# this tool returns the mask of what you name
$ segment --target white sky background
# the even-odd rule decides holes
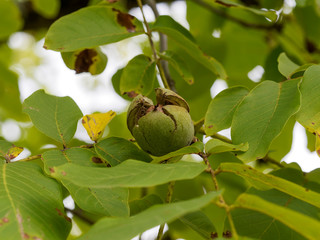
[[[145,40],[146,36],[138,36],[131,39],[124,40],[118,43],[108,45],[101,47],[108,57],[108,62],[107,67],[103,73],[97,76],[92,76],[87,73],[77,74],[72,70],[68,69],[61,58],[60,53],[43,49],[43,40],[37,43],[33,50],[43,59],[43,63],[33,69],[34,75],[27,74],[18,64],[14,69],[20,74],[19,86],[22,101],[35,91],[44,88],[48,93],[59,96],[69,96],[74,99],[84,114],[89,114],[96,111],[103,112],[113,110],[119,113],[125,110],[128,102],[124,100],[114,92],[111,82],[111,77],[120,67],[124,67],[129,60],[135,56],[142,53],[138,44]],[[283,160],[287,162],[297,162],[302,168],[302,170],[307,172],[320,167],[320,160],[315,152],[312,153],[306,148],[307,142],[303,127],[297,123],[294,129],[294,138],[291,152]],[[179,1],[169,6],[165,4],[158,4],[159,13],[173,16],[174,19],[187,28],[188,24],[186,20],[186,7],[184,1]],[[33,38],[26,34],[22,33],[18,33],[13,35],[10,41],[10,47],[17,49],[23,49],[32,47],[34,42]],[[20,132],[19,128],[13,121],[9,121],[2,124],[2,134],[10,141],[14,141],[19,138]],[[261,66],[257,66],[248,73],[248,77],[253,81],[258,82],[264,71]],[[217,80],[211,90],[213,96],[227,87],[226,83],[221,80]],[[90,140],[80,123],[75,137],[86,141]],[[144,10],[148,21],[154,21],[154,15],[149,7],[145,7]],[[134,9],[129,13],[142,20],[142,17],[139,9]],[[229,135],[229,131],[222,131],[222,134]],[[24,154],[26,156],[27,150]]]

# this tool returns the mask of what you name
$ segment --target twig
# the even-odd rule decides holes
[[[175,83],[170,74],[168,62],[164,60],[160,60],[160,64],[161,64],[166,78],[171,90],[172,90],[176,92],[175,85]],[[164,34],[160,32],[159,33],[159,37],[160,41],[159,42],[160,52],[163,52],[167,50],[168,46],[167,40],[167,36]],[[155,0],[146,0],[147,4],[149,5],[153,12],[155,16],[155,18],[158,18],[160,15],[156,5],[157,4]]]
[[[143,6],[141,0],[137,0],[140,10],[142,14],[144,23],[146,28],[146,32],[145,32],[148,37],[150,46],[151,48],[156,62],[159,72],[161,78],[165,88],[170,89],[170,87],[167,81],[162,65],[160,64],[159,57],[158,57],[154,43],[152,39],[152,34],[147,21],[146,20],[143,10]]]
[[[173,182],[169,182],[167,195],[166,198],[166,203],[170,203],[172,199],[173,191],[175,183],[175,181],[171,181]],[[156,240],[161,240],[162,236],[163,236],[163,232],[165,225],[166,224],[164,224],[160,225],[160,226]]]
[[[90,225],[93,225],[95,222],[88,218],[83,214],[82,210],[78,209],[70,209],[65,207],[65,211],[67,211],[71,213],[79,218],[85,222]]]
[[[20,161],[29,161],[41,158],[42,155],[40,154],[32,156],[22,159],[18,160]]]
[[[243,20],[227,14],[226,12],[222,11],[219,9],[215,8],[211,5],[202,0],[190,0],[192,1],[216,14],[225,18],[241,25],[245,27],[248,27],[258,29],[266,30],[271,29],[275,29],[279,31],[282,27],[283,26],[277,23],[276,23],[268,25],[264,24],[259,24],[251,23],[244,21]]]
[[[230,210],[231,210],[229,206],[226,210],[228,219],[230,224],[232,236],[233,239],[238,240],[239,238],[239,237],[236,230],[231,214]]]

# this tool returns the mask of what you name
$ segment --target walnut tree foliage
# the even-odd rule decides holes
[[[20,126],[22,134],[19,140],[11,142],[0,136],[0,239],[35,239],[39,240],[88,239],[96,240],[144,238],[144,232],[159,225],[156,239],[319,239],[320,227],[320,178],[319,169],[304,173],[297,164],[287,164],[281,160],[291,149],[293,125],[298,121],[306,130],[309,151],[320,151],[320,2],[315,0],[295,0],[296,6],[290,8],[286,2],[273,0],[185,0],[188,30],[170,16],[158,14],[159,3],[169,5],[175,1],[109,0],[74,1],[58,0],[0,0],[0,127],[6,120],[13,120]],[[84,115],[73,98],[55,96],[43,89],[37,90],[21,103],[18,84],[20,75],[11,68],[21,56],[10,45],[10,35],[20,31],[32,35],[36,40],[44,39],[44,49],[60,52],[65,65],[79,74],[86,72],[96,76],[104,71],[108,63],[108,57],[100,46],[133,39],[140,34],[146,39],[140,45],[142,54],[135,56],[111,78],[114,91],[130,103],[136,95],[148,97],[135,114],[143,115],[158,107],[150,104],[156,100],[155,88],[162,86],[176,92],[181,105],[189,110],[194,126],[195,136],[190,144],[164,155],[154,156],[141,149],[127,128],[126,113],[111,111]],[[172,141],[170,134],[164,140],[160,138],[162,125],[159,121],[156,136],[139,135],[157,149],[158,142],[162,147]],[[135,7],[144,15],[143,5],[149,5],[155,16],[155,22],[141,21],[128,12]],[[217,79],[225,81],[228,87],[212,99],[210,89]],[[251,81],[247,74],[257,66],[263,67],[264,73],[258,81]],[[84,127],[92,141],[85,142],[74,137],[77,127]],[[175,128],[180,124],[176,114],[160,107],[158,112],[168,111],[166,118],[174,120]],[[63,199],[71,195],[76,207],[71,209],[64,206]],[[32,153],[29,157],[15,160],[25,147]],[[218,133],[222,130],[231,128],[231,139]],[[175,101],[159,99],[167,105],[179,105]],[[137,128],[137,121],[129,118],[128,123]],[[147,121],[158,121],[156,114]],[[168,224],[168,231],[163,231],[164,224]],[[55,148],[41,148],[49,144]],[[104,133],[107,125],[110,131]]]

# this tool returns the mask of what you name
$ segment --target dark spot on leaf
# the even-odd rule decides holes
[[[7,217],[3,217],[5,218],[2,218],[2,222],[4,223],[8,223],[9,221],[9,219]]]
[[[145,86],[141,85],[140,84],[140,88],[143,88]]]
[[[310,124],[315,125],[315,123],[313,122]]]
[[[214,125],[209,125],[208,128],[212,128],[213,126]]]
[[[114,3],[118,1],[119,0],[107,0],[107,2],[112,3]]]
[[[111,167],[111,166],[108,162],[107,167]]]
[[[44,49],[48,49],[46,45],[43,46]]]
[[[42,240],[42,238],[35,236],[33,236],[32,239],[35,240]]]
[[[310,190],[306,188],[305,191],[308,192]]]
[[[232,148],[232,150],[236,150],[236,148]]]
[[[117,113],[114,112],[113,111],[110,115],[111,118],[113,116]]]
[[[57,48],[57,50],[64,50],[66,48],[63,47],[59,47],[61,48]]]
[[[55,209],[58,213],[58,215],[63,216],[65,215],[63,213],[60,209],[56,208]]]
[[[66,172],[64,171],[63,171],[60,173],[64,176],[66,176]]]
[[[101,158],[97,157],[95,157],[95,156],[91,158],[92,162],[97,163],[103,163],[103,160]]]
[[[135,17],[131,15],[126,13],[121,12],[121,11],[114,8],[112,8],[113,11],[117,13],[117,21],[121,26],[126,27],[127,31],[130,32],[135,32],[135,30],[136,26],[132,23],[132,21],[134,18]]]
[[[84,72],[89,72],[90,65],[91,66],[94,62],[94,57],[97,56],[97,52],[93,49],[86,49],[82,51],[77,55],[77,56],[75,64],[75,70],[77,74]]]
[[[30,237],[27,233],[23,233],[23,238],[26,239],[30,239]]]
[[[227,230],[226,232],[223,232],[223,237],[226,238],[232,238],[232,233],[231,232]]]
[[[211,239],[219,238],[218,237],[218,233],[215,232],[211,232]]]
[[[54,168],[49,168],[50,173],[54,173],[55,172]]]
[[[131,92],[127,92],[123,93],[128,95],[128,97],[133,98],[137,96],[139,94],[134,91],[129,91]]]
[[[236,5],[232,4],[229,4],[219,0],[216,0],[216,3],[220,4],[226,7],[233,7]]]
[[[85,120],[83,118],[82,120],[82,124],[85,124]]]
[[[320,155],[320,149],[318,149],[317,152],[318,155]]]
[[[69,222],[71,222],[71,219],[67,216],[65,214],[64,218]]]
[[[91,188],[89,188],[87,189],[91,192],[92,191]]]

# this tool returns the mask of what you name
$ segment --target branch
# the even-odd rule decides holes
[[[152,35],[148,22],[147,22],[144,14],[142,2],[141,0],[137,0],[140,10],[142,14],[144,23],[147,31],[145,32],[148,37],[150,46],[153,52],[154,57],[159,71],[160,76],[165,88],[170,89],[170,87],[168,83],[165,75],[162,66],[159,61],[159,57],[158,57],[154,43],[152,39]]]
[[[266,30],[271,29],[275,29],[279,31],[282,29],[282,25],[278,23],[270,24],[271,25],[261,24],[251,23],[244,21],[243,20],[227,14],[227,13],[216,8],[202,0],[190,0],[201,6],[220,16],[225,18],[236,23],[245,27],[253,28],[258,29]]]
[[[170,89],[176,92],[175,83],[170,74],[168,62],[164,60],[160,60],[160,64],[161,64]],[[159,42],[160,48],[160,52],[164,52],[168,48],[167,37],[165,34],[159,32],[159,37],[160,41]],[[149,5],[153,12],[155,16],[155,18],[158,18],[160,15],[156,5],[157,4],[155,0],[146,0],[147,4]]]

